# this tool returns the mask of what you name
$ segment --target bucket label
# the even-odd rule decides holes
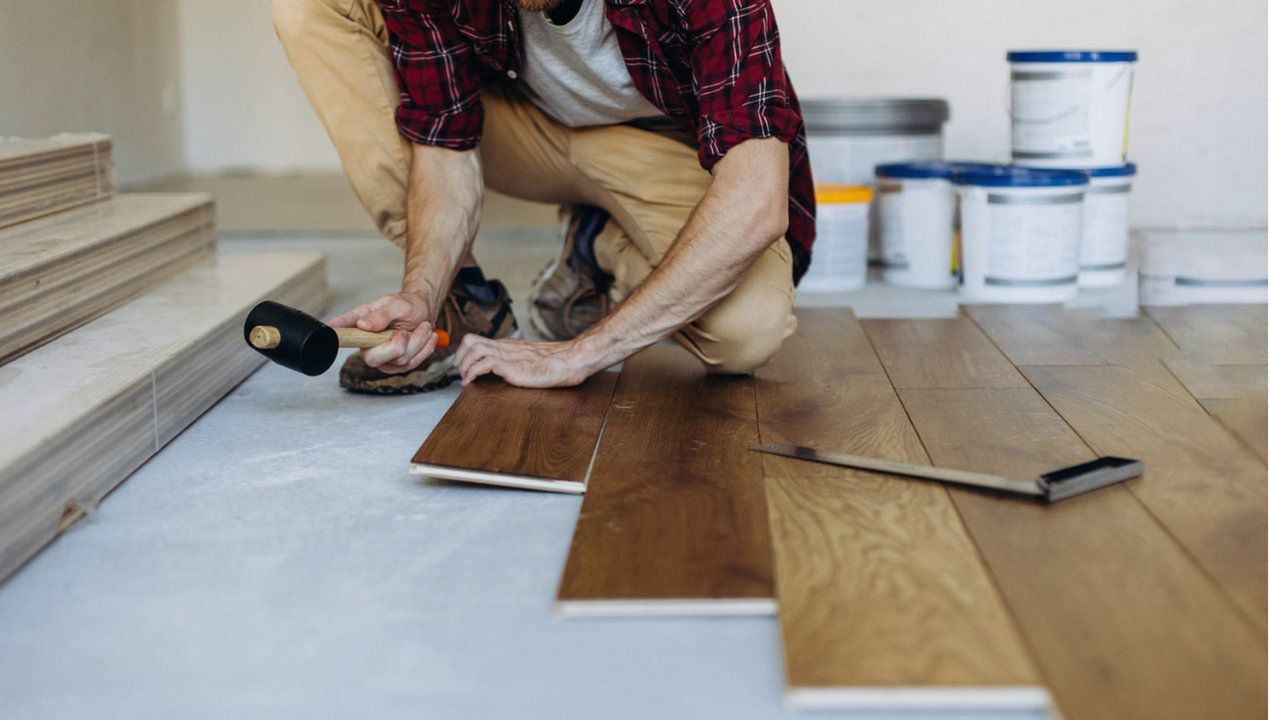
[[[1096,186],[1090,188],[1085,198],[1083,226],[1083,237],[1080,257],[1081,269],[1086,271],[1119,269],[1126,264],[1129,246],[1130,204],[1129,196],[1130,184],[1110,186]]]
[[[1075,201],[1057,202],[1027,202],[989,203],[989,240],[985,282],[990,285],[1056,285],[1076,282],[1079,266],[1079,252],[1083,210],[1077,194]],[[1025,199],[1036,201],[1052,199],[1048,197],[1039,196]]]
[[[1012,72],[1011,91],[1013,154],[1016,159],[1051,159],[1089,157],[1093,151],[1091,136],[1092,124],[1091,113],[1093,78],[1090,70],[1062,70],[1022,71]]]

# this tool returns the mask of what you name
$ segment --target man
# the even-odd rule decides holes
[[[669,335],[716,373],[746,373],[767,362],[794,331],[793,286],[809,264],[814,232],[814,204],[800,111],[781,59],[778,30],[766,0],[272,0],[276,30],[306,93],[333,140],[354,190],[383,233],[406,251],[403,290],[338,315],[330,324],[367,330],[397,329],[391,340],[350,358],[341,371],[341,385],[352,390],[384,393],[421,391],[493,373],[518,386],[571,386]],[[471,251],[485,186],[518,198],[560,205],[566,233],[562,252],[535,284],[530,304],[531,323],[548,342],[520,341],[505,287],[484,277]],[[437,351],[434,328],[447,329],[458,347]]]

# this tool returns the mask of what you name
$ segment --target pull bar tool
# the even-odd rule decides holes
[[[1144,466],[1139,460],[1109,456],[1103,456],[1091,461],[1045,473],[1034,479],[1012,478],[977,472],[920,465],[819,450],[813,448],[780,443],[769,443],[750,448],[755,451],[828,464],[955,484],[986,488],[1041,498],[1051,503],[1141,476]]]

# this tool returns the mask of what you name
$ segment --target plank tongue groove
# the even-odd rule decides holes
[[[574,388],[541,390],[513,387],[495,378],[481,380],[465,388],[412,459],[411,473],[460,481],[579,493],[585,488],[586,478],[617,377],[616,372],[601,372]]]
[[[1044,709],[1048,696],[1015,628],[943,486],[774,456],[763,457],[789,697],[796,706],[945,710],[1012,706]],[[863,331],[848,310],[804,310],[799,313],[799,332],[789,340],[774,364],[757,372],[757,396],[762,442],[784,442],[926,465],[926,454]],[[902,339],[921,338],[926,327],[896,334]]]
[[[760,457],[747,449],[757,443],[753,378],[710,376],[696,359],[678,347],[659,345],[645,350],[625,362],[608,416],[558,592],[561,612],[568,614],[718,614],[771,613],[774,607]]]

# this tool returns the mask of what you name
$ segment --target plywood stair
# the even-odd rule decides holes
[[[0,228],[0,470],[0,580],[6,578],[264,362],[241,341],[241,320],[260,299],[274,299],[317,313],[324,309],[326,292],[324,256],[317,253],[223,253],[216,249],[212,199],[202,194],[142,195],[101,193],[85,201],[70,178],[95,162],[101,188],[112,188],[106,136],[93,135],[31,140],[0,139],[0,211],[25,220]]]

